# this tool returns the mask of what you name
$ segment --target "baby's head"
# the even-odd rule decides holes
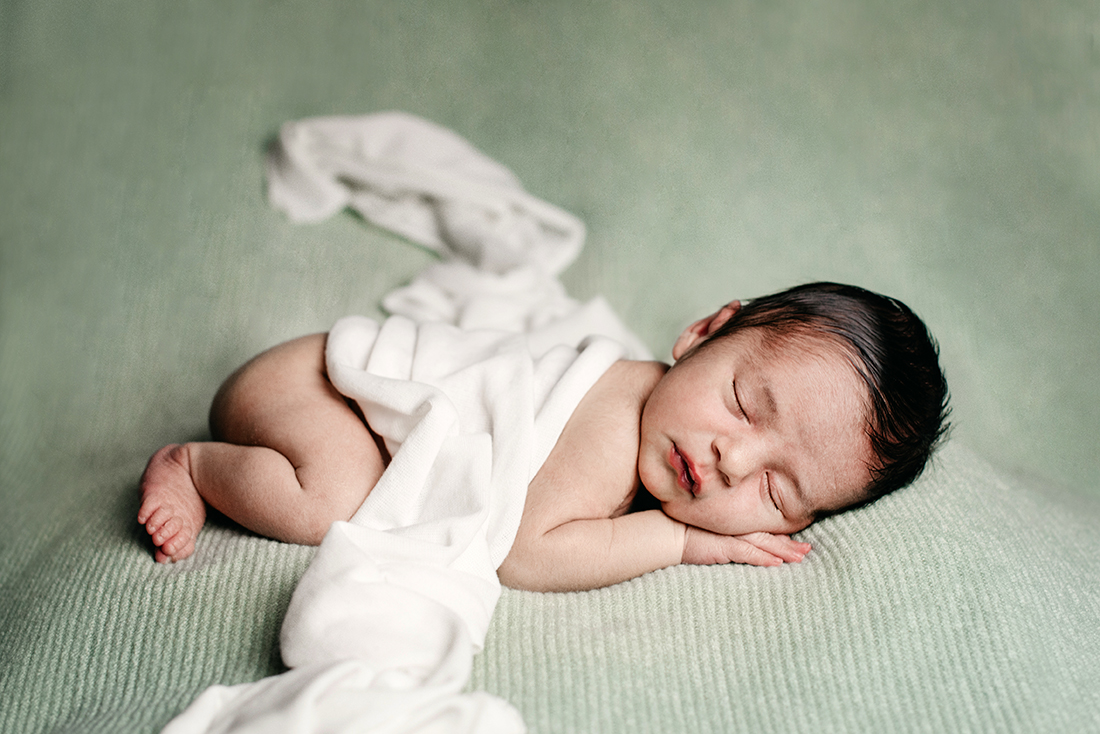
[[[794,337],[817,337],[839,348],[866,387],[871,401],[865,428],[874,458],[866,502],[908,485],[919,476],[947,429],[948,393],[945,377],[939,365],[938,347],[922,321],[904,303],[857,287],[832,283],[813,283],[748,301],[706,340],[721,340],[747,329],[759,329],[769,338],[780,341]]]
[[[948,394],[935,343],[921,320],[903,303],[856,287],[816,282],[740,304],[736,301],[687,328],[672,351],[677,361],[652,394],[643,413],[639,473],[645,485],[672,518],[729,535],[760,530],[781,533],[795,532],[819,518],[871,501],[905,485],[919,476],[946,430]]]

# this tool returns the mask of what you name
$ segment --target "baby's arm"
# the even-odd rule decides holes
[[[572,520],[557,526],[544,533],[522,538],[499,570],[501,580],[505,585],[536,591],[572,591],[598,588],[618,583],[655,570],[680,563],[684,548],[685,526],[656,509],[612,518]]]
[[[723,536],[680,523],[657,509],[612,518],[575,520],[564,523],[535,538],[529,538],[512,554],[500,570],[502,582],[510,586],[538,591],[568,591],[594,589],[622,582],[656,570],[681,563],[705,565],[731,563],[772,566],[801,561],[810,548],[808,544],[795,541],[786,536],[760,532],[741,536]]]

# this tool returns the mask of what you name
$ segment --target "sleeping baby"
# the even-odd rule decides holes
[[[685,329],[672,348],[673,363],[618,360],[588,390],[530,483],[514,543],[497,572],[502,583],[515,588],[544,591],[590,589],[610,585],[674,564],[744,563],[767,566],[800,561],[811,548],[789,537],[820,518],[867,503],[913,481],[921,472],[946,429],[947,389],[935,344],[921,320],[901,302],[852,286],[815,282],[741,304],[735,300]],[[275,346],[244,365],[225,382],[213,401],[210,418],[213,441],[166,446],[153,455],[143,475],[138,520],[152,536],[158,562],[180,561],[192,553],[209,505],[254,532],[289,543],[319,544],[332,523],[350,519],[391,462],[387,446],[356,404],[334,388],[325,369],[326,334],[316,334]]]

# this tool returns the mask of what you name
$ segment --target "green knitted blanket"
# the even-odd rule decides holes
[[[533,732],[987,731],[1054,732],[1100,730],[1100,553],[1100,512],[1003,479],[958,445],[947,446],[933,471],[915,485],[862,510],[823,521],[802,534],[815,548],[802,564],[772,569],[739,567],[674,567],[607,589],[569,595],[506,591],[497,609],[485,650],[476,658],[471,687],[501,695],[518,707]],[[193,560],[173,566],[156,566],[132,517],[136,504],[131,492],[98,492],[54,513],[51,523],[17,533],[0,558],[5,591],[0,599],[0,731],[147,732],[161,727],[209,684],[248,681],[279,672],[277,633],[290,593],[312,550],[254,537],[216,520],[204,532]]]

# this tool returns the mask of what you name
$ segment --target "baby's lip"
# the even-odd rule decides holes
[[[670,451],[670,464],[676,473],[678,484],[686,491],[690,493],[694,496],[697,496],[698,486],[698,476],[688,456],[681,451],[674,442]]]

